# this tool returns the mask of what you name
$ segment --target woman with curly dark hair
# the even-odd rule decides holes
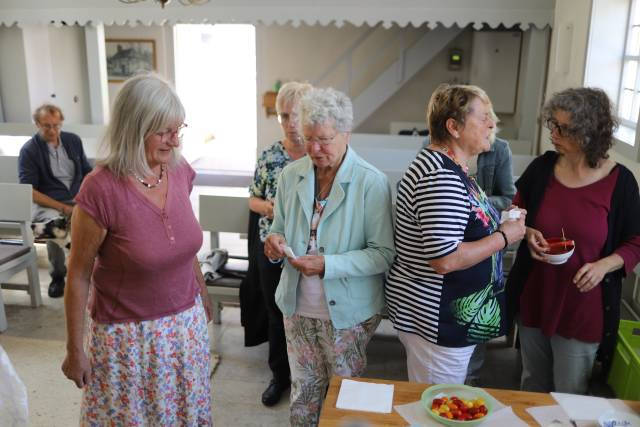
[[[514,203],[528,212],[526,219],[527,230],[507,282],[508,309],[512,319],[517,313],[523,368],[521,386],[524,390],[545,392],[554,391],[585,394],[597,353],[606,373],[610,366],[620,314],[621,283],[624,276],[634,269],[640,258],[640,199],[636,179],[627,168],[610,160],[607,154],[613,143],[613,133],[616,126],[609,99],[602,90],[591,88],[572,88],[554,94],[543,109],[543,118],[551,133],[551,142],[557,151],[549,151],[534,160],[516,183],[517,191]],[[574,253],[563,265],[550,264],[548,237],[563,236],[574,241]]]

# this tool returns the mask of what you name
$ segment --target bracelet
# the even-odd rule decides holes
[[[502,230],[498,229],[497,229],[493,232],[496,233],[496,232],[501,234],[504,241],[504,247],[501,249],[503,250],[507,248],[509,244],[506,234]]]

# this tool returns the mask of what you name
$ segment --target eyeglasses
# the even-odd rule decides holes
[[[281,113],[277,115],[278,123],[282,124],[286,122],[288,123],[291,120],[297,120],[297,115],[292,113]]]
[[[571,134],[571,130],[570,126],[563,124],[558,123],[555,119],[551,118],[546,120],[546,127],[553,133],[555,130],[560,137],[566,137]]]
[[[164,131],[155,132],[155,135],[161,138],[163,142],[169,141],[173,139],[176,135],[178,139],[181,139],[183,135],[183,131],[188,125],[184,123],[180,125],[175,129],[168,129]]]
[[[303,136],[303,141],[307,144],[317,143],[319,146],[323,147],[327,147],[331,145],[339,134],[340,133],[338,133],[331,137],[315,137],[309,138],[305,136]]]
[[[57,124],[39,124],[39,128],[40,127],[47,130],[59,130],[62,126],[61,122]]]

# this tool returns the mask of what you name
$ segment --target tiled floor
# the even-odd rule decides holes
[[[23,291],[2,291],[6,305],[9,329],[0,335],[0,344],[8,354],[18,373],[28,389],[31,426],[65,426],[76,425],[79,411],[80,392],[71,382],[65,379],[60,370],[60,365],[64,357],[65,330],[62,299],[51,299],[46,296],[48,277],[47,271],[41,268],[40,273],[44,305],[36,309],[30,308],[28,295]],[[213,409],[215,425],[224,426],[283,426],[288,424],[288,398],[272,408],[266,408],[260,402],[260,395],[271,379],[267,363],[267,344],[248,348],[243,346],[243,330],[239,321],[239,308],[227,307],[222,310],[222,324],[211,326],[212,349],[221,356],[221,361],[213,377]],[[405,357],[403,349],[388,322],[384,321],[368,349],[369,364],[365,376],[375,378],[406,379]],[[515,370],[517,354],[511,349],[506,349],[497,343],[489,348],[486,365],[482,376],[489,386],[508,388],[516,386]],[[15,277],[14,281],[21,281],[27,277]]]
[[[26,292],[3,290],[9,326],[8,330],[0,334],[0,345],[4,348],[28,390],[30,426],[66,426],[77,425],[79,410],[80,391],[60,372],[60,366],[65,354],[65,336],[63,306],[62,299],[49,299],[46,294],[49,277],[45,269],[40,269],[43,306],[36,309],[29,308],[29,298]],[[288,426],[288,398],[271,408],[264,407],[260,402],[260,396],[270,380],[270,373],[267,364],[267,344],[248,348],[243,346],[244,337],[238,308],[226,307],[222,310],[222,325],[211,325],[210,332],[213,351],[220,355],[221,361],[212,379],[212,400],[215,426]],[[368,348],[368,366],[364,377],[406,380],[405,353],[389,322],[384,320]],[[480,381],[482,386],[498,388],[516,389],[519,383],[518,352],[506,345],[504,339],[489,343]],[[610,391],[606,385],[600,385],[596,393],[609,396]],[[24,272],[12,280],[18,282],[26,279]]]

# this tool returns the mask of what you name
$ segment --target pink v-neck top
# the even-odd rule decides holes
[[[106,168],[98,167],[86,177],[75,200],[107,233],[95,260],[92,278],[93,289],[89,303],[89,309],[93,320],[103,323],[111,323],[150,320],[181,312],[193,306],[199,288],[194,271],[194,260],[202,242],[202,232],[193,212],[189,198],[195,173],[186,161],[182,160],[179,165],[167,171],[168,187],[165,205],[162,210],[143,195],[134,182],[117,178]]]

